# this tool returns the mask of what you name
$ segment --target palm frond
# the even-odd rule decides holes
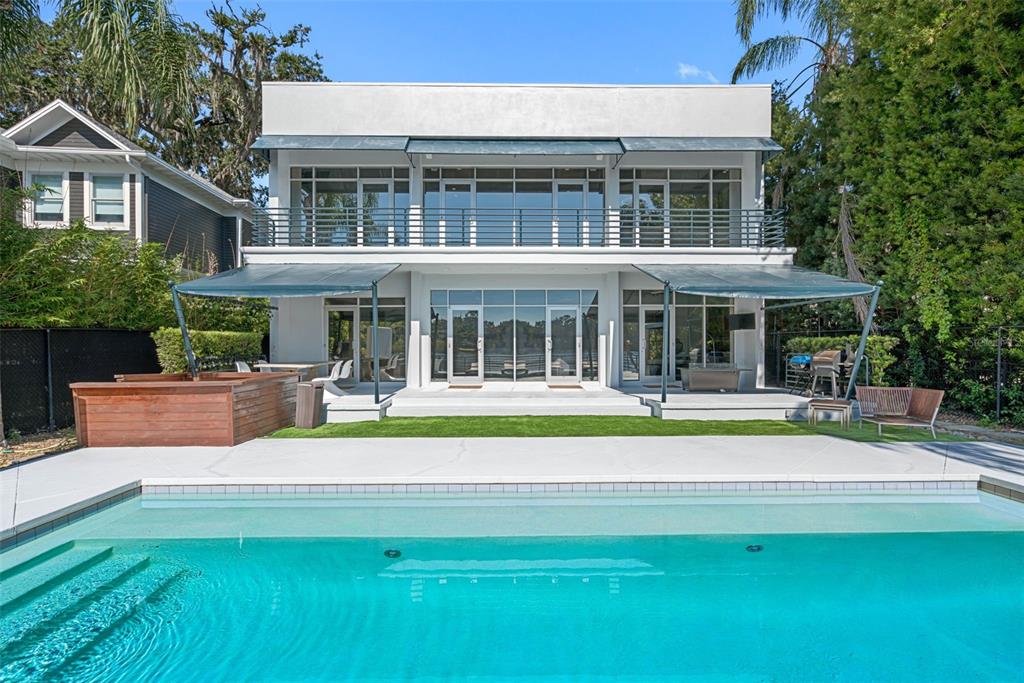
[[[29,41],[39,14],[38,2],[34,0],[9,0],[7,6],[0,10],[0,60],[6,62],[19,52],[25,45]]]
[[[803,42],[816,43],[804,37],[791,35],[783,35],[770,38],[751,45],[740,59],[736,66],[732,75],[732,82],[736,83],[741,77],[752,77],[762,71],[774,69],[789,64],[799,55],[800,48]]]

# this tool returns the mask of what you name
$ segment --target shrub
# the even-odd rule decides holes
[[[869,335],[865,350],[865,354],[869,362],[872,383],[882,385],[886,383],[885,373],[896,361],[896,357],[893,351],[899,343],[899,339],[891,336]],[[859,335],[850,335],[846,336],[794,337],[785,342],[785,351],[789,353],[815,353],[821,350],[850,348],[854,352],[859,342]]]
[[[259,357],[261,353],[262,334],[257,332],[209,331],[190,331],[189,334],[196,357],[219,357],[249,360]],[[168,373],[184,372],[188,368],[180,329],[175,327],[163,327],[152,334],[157,350],[158,359],[163,372]]]

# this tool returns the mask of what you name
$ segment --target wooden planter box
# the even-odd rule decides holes
[[[84,382],[71,384],[79,446],[217,446],[234,445],[294,424],[296,391],[299,376],[294,373],[248,373],[219,372],[201,374],[196,382],[185,373],[174,375],[119,375],[116,382]]]

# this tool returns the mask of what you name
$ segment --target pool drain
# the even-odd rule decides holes
[[[384,556],[388,558],[393,559],[397,558],[401,556],[401,551],[394,549],[388,549],[384,551]]]
[[[753,553],[761,552],[763,550],[763,546],[758,544],[754,544],[746,546],[746,551]]]

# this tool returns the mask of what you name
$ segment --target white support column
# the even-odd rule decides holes
[[[607,212],[606,245],[616,247],[620,246],[620,219],[618,207],[619,172],[617,167],[613,167],[616,157],[610,156],[606,171],[605,203]]]
[[[621,372],[621,344],[619,340],[621,333],[621,302],[620,273],[616,271],[605,275],[604,282],[599,294],[599,329],[603,331],[607,339],[606,346],[607,364],[605,386],[617,388],[620,384]]]
[[[410,204],[408,224],[409,234],[408,245],[413,246],[420,246],[423,242],[423,173],[422,160],[418,157],[413,160],[414,165],[410,171]]]

